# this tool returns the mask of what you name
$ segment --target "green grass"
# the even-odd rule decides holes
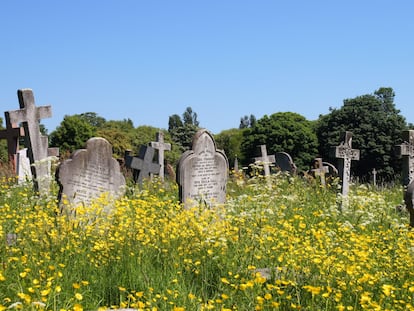
[[[178,200],[176,183],[169,182],[163,187],[159,182],[149,183],[142,189],[130,189],[125,197],[115,203],[110,215],[102,211],[107,199],[103,197],[90,206],[78,208],[76,219],[61,215],[56,200],[56,188],[48,198],[38,198],[29,187],[16,186],[13,180],[3,178],[0,184],[0,243],[0,309],[45,310],[94,310],[109,308],[126,307],[148,310],[414,310],[414,235],[408,226],[408,216],[405,211],[397,211],[395,207],[402,204],[402,187],[384,188],[379,189],[362,185],[351,187],[348,207],[339,210],[336,180],[325,190],[315,182],[295,177],[278,176],[271,179],[271,186],[260,176],[248,180],[232,177],[229,182],[227,203],[212,210],[198,208],[183,210]],[[10,244],[6,243],[5,236],[12,233],[18,238]]]

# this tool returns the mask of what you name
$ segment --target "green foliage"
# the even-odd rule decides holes
[[[181,153],[191,148],[194,135],[199,128],[199,123],[197,119],[197,114],[192,111],[191,107],[187,107],[186,111],[183,114],[182,121],[179,116],[175,114],[169,117],[169,124],[168,131],[173,141],[178,148],[178,151]]]
[[[223,149],[228,159],[230,167],[232,167],[236,158],[241,162],[244,162],[244,159],[242,157],[241,147],[241,143],[243,139],[243,130],[239,129],[231,129],[222,131],[218,134],[214,135],[215,141],[218,149]]]
[[[134,127],[132,122],[129,118],[128,120],[118,121],[109,121],[101,124],[96,133],[97,136],[105,138],[112,145],[112,149],[114,154],[113,156],[119,158],[123,158],[126,150],[132,149],[132,144],[134,133]]]
[[[257,122],[256,117],[252,114],[251,113],[250,117],[246,115],[240,119],[240,122],[239,129],[249,128],[253,127],[256,123]]]
[[[378,178],[387,181],[393,180],[401,172],[400,161],[394,156],[394,146],[401,143],[401,134],[407,127],[404,117],[400,115],[394,104],[394,93],[392,88],[381,88],[373,94],[364,95],[351,99],[344,100],[343,106],[339,109],[332,109],[330,113],[319,117],[316,128],[316,132],[318,137],[320,154],[324,158],[332,158],[331,151],[332,147],[339,145],[341,134],[346,131],[353,131],[353,148],[360,149],[360,161],[354,161],[351,168],[355,175],[366,180],[374,167],[378,173]]]
[[[313,130],[313,126],[312,122],[307,120],[302,116],[298,114],[290,112],[281,112],[270,115],[270,117],[266,115],[257,121],[253,127],[249,128],[244,131],[242,147],[243,158],[248,161],[255,157],[260,156],[258,146],[265,144],[267,147],[268,154],[279,152],[285,152],[289,153],[299,170],[307,170],[312,161],[317,154],[317,148],[318,144],[316,135]],[[244,162],[245,165],[251,162]]]
[[[60,147],[60,153],[63,154],[67,152],[73,152],[74,150],[84,148],[86,141],[90,138],[96,136],[96,129],[87,121],[79,115],[74,115],[72,116],[65,116],[64,119],[58,127],[51,133],[50,137],[50,145],[56,147]]]

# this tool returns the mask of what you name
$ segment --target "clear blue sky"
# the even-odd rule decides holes
[[[52,104],[53,117],[41,121],[51,133],[66,115],[94,112],[108,120],[131,119],[135,126],[146,125],[168,129],[168,118],[173,114],[181,115],[189,105],[197,114],[201,125],[214,133],[238,127],[242,116],[253,114],[258,118],[278,112],[295,111],[312,121],[329,112],[329,107],[340,108],[344,99],[372,93],[380,87],[392,87],[396,93],[395,104],[407,121],[414,124],[414,1],[355,0],[347,1],[279,1],[210,0],[176,1],[107,0],[35,1],[4,0],[0,2],[0,105],[2,111],[18,109],[17,88],[33,88],[37,106]]]

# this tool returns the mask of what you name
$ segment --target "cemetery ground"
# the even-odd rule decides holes
[[[129,186],[126,194],[116,202],[112,213],[105,215],[106,198],[102,197],[88,206],[78,206],[75,218],[60,213],[56,198],[57,188],[47,197],[37,197],[30,186],[17,185],[12,178],[2,178],[0,185],[0,236],[4,237],[0,244],[0,310],[102,310],[118,308],[129,308],[143,310],[414,310],[414,233],[408,226],[408,214],[394,207],[402,203],[402,186],[377,188],[367,185],[350,185],[348,209],[338,210],[337,186],[335,182],[324,188],[314,181],[280,175],[271,177],[271,185],[260,176],[247,180],[233,176],[228,180],[227,203],[209,210],[201,206],[185,210],[179,202],[177,185],[173,182],[146,182],[142,188]]]

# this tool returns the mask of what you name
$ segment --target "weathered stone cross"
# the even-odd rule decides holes
[[[39,125],[40,119],[52,117],[51,106],[47,106],[35,107],[34,96],[31,89],[23,89],[18,91],[18,95],[20,110],[13,111],[9,111],[10,123],[23,123],[25,135],[25,145],[28,149],[28,155],[32,168],[32,172],[34,179],[34,186],[36,190],[42,193],[47,193],[49,189],[48,166],[47,161],[41,161],[46,159],[48,155],[48,143],[47,136],[42,136]]]
[[[10,121],[10,117],[8,112],[5,112],[5,115],[6,129],[0,131],[0,139],[6,139],[7,141],[8,153],[9,161],[12,165],[14,172],[17,173],[16,166],[16,159],[19,148],[19,137],[24,135],[23,129],[21,128],[16,124],[12,124]]]
[[[275,163],[276,162],[275,155],[268,155],[267,152],[266,145],[260,145],[261,151],[261,157],[255,157],[255,162],[259,162],[263,163],[264,170],[265,176],[270,176],[270,168],[269,164],[271,163]]]
[[[324,166],[322,160],[322,158],[316,158],[314,164],[315,162],[315,168],[310,171],[314,172],[315,176],[319,176],[320,178],[321,184],[324,188],[326,185],[325,174],[329,172],[329,170],[328,166]]]
[[[346,131],[343,136],[344,136],[344,140],[340,144],[339,146],[335,147],[335,157],[340,159],[339,168],[339,174],[342,180],[342,196],[347,198],[349,191],[350,174],[351,162],[353,160],[359,160],[360,156],[360,151],[357,149],[352,149],[352,132]]]
[[[159,174],[160,170],[160,164],[152,162],[153,160],[155,150],[149,146],[141,146],[138,157],[131,156],[129,151],[126,152],[125,157],[125,162],[126,166],[134,170],[134,181],[139,184],[142,184],[143,178],[148,178],[152,172],[154,174]],[[135,172],[139,170],[139,173]]]
[[[404,143],[395,147],[397,148],[396,152],[398,156],[403,156],[402,170],[403,168],[403,185],[407,187],[409,183],[414,180],[414,130],[408,130],[403,132],[402,136],[403,136]]]
[[[156,142],[151,142],[151,147],[158,150],[158,162],[160,165],[159,176],[162,181],[164,180],[164,152],[165,150],[170,151],[171,149],[171,144],[169,143],[165,143],[164,140],[164,133],[159,131],[156,135]]]

